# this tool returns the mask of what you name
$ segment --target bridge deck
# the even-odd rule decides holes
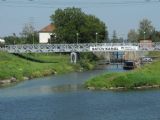
[[[143,45],[139,43],[85,43],[81,44],[27,44],[11,45],[7,45],[3,48],[0,49],[8,52],[11,53],[40,53],[57,52],[88,52],[105,51],[111,51],[109,52],[118,51],[160,51],[160,43],[152,43],[152,45],[143,44]]]

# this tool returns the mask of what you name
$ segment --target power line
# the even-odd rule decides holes
[[[62,7],[69,6],[79,6],[79,5],[83,7],[92,6],[101,6],[103,5],[108,6],[112,6],[119,5],[117,6],[130,5],[142,5],[151,4],[160,3],[160,0],[151,0],[135,1],[125,1],[115,2],[111,1],[111,2],[106,1],[102,1],[94,2],[96,1],[91,2],[81,1],[77,2],[67,1],[64,2],[60,1],[42,1],[32,0],[18,1],[20,0],[13,1],[5,0],[1,0],[0,2],[0,6],[13,7],[27,7],[44,8]]]

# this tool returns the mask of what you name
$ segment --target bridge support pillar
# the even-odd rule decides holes
[[[73,52],[69,55],[71,55],[71,63],[75,63],[76,65],[77,59],[77,53],[75,52]]]

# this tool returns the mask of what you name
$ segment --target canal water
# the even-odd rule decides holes
[[[84,88],[83,84],[85,80],[92,77],[105,72],[119,71],[123,71],[122,66],[120,65],[113,65],[109,66],[106,66],[101,69],[96,70],[77,73],[71,73],[63,75],[59,75],[41,78],[35,79],[30,81],[26,81],[10,87],[0,89],[0,120],[160,120],[160,90],[152,89],[153,90],[127,91],[91,91]]]

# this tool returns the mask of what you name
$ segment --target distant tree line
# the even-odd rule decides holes
[[[126,41],[123,37],[118,37],[116,30],[114,30],[112,36],[108,41],[108,42],[113,43],[122,43]]]
[[[114,30],[111,38],[109,41],[109,42],[114,43],[130,42],[135,43],[140,42],[142,40],[152,40],[154,42],[160,42],[160,31],[157,31],[154,26],[153,26],[151,21],[145,18],[143,19],[139,22],[139,28],[137,30],[133,29],[130,29],[128,33],[127,40],[123,39],[125,38],[119,37],[118,38],[117,34],[116,30]]]
[[[5,43],[6,44],[35,44],[39,42],[38,33],[39,32],[35,31],[34,27],[31,23],[27,23],[23,28],[21,33],[19,34],[21,35],[16,35],[14,32],[12,35],[4,37]]]
[[[138,30],[132,29],[128,32],[128,42],[139,42],[141,40],[152,40],[154,42],[160,42],[160,32],[156,30],[154,26],[153,26],[151,21],[145,18],[146,19],[144,19],[140,21]]]

